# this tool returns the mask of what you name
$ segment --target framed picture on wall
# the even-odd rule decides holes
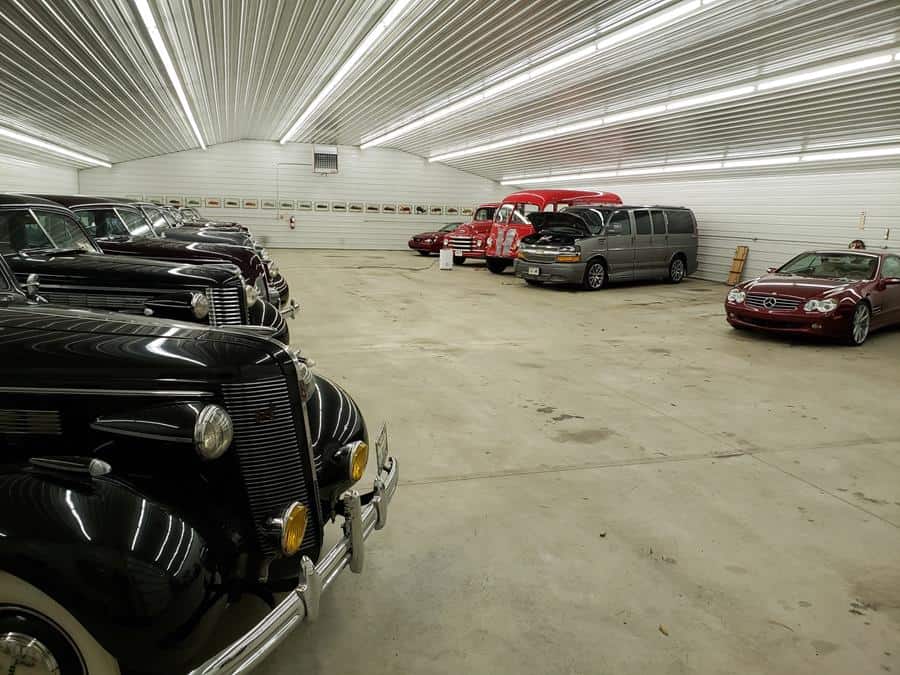
[[[191,196],[185,198],[185,205],[189,207],[202,207],[202,199],[199,197],[189,197]]]
[[[245,209],[259,209],[259,201],[254,198],[244,198],[242,201],[242,207]]]
[[[331,203],[327,201],[315,201],[315,211],[320,212],[325,212],[331,210]]]
[[[261,208],[264,209],[273,210],[277,208],[277,204],[276,200],[272,199],[261,199],[260,204]]]
[[[347,203],[343,201],[331,201],[331,208],[333,212],[346,213],[347,211]]]
[[[349,207],[349,212],[354,213],[362,213],[364,209],[363,203],[359,202],[350,202]]]
[[[410,204],[406,204],[400,203],[402,204],[398,204],[397,211],[400,214],[408,215],[412,213],[412,207]]]
[[[145,195],[145,201],[160,205],[164,203],[164,198],[160,195]]]
[[[381,209],[380,208],[380,204],[366,203],[365,208],[366,213],[380,213]]]
[[[459,208],[456,206],[446,206],[445,209],[445,214],[449,216],[454,216],[459,215]]]
[[[166,196],[165,203],[168,205],[178,207],[182,206],[184,203],[184,198],[181,196]]]
[[[397,206],[394,204],[381,204],[381,212],[388,214],[397,214]]]
[[[462,207],[460,211],[460,215],[465,216],[472,216],[475,210],[471,207]]]
[[[125,195],[125,199],[129,200],[130,201],[144,201],[143,195],[139,194],[127,194],[129,195]]]
[[[444,210],[443,206],[435,205],[431,205],[429,211],[429,215],[443,215]]]
[[[301,199],[296,201],[296,209],[300,211],[311,211],[313,208],[313,202],[310,200],[305,200]]]
[[[241,202],[239,198],[233,198],[225,197],[223,200],[223,204],[225,208],[240,208]]]
[[[428,215],[428,205],[417,204],[414,208],[415,215]]]
[[[222,208],[222,199],[218,197],[205,197],[205,204],[206,208]]]
[[[278,203],[278,207],[283,210],[295,210],[295,204],[294,200],[279,199]],[[308,206],[307,210],[311,210],[311,203],[307,202]]]

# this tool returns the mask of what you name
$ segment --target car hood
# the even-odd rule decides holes
[[[435,231],[429,232],[424,232],[416,234],[412,236],[413,239],[434,238],[444,236],[450,233],[443,233]]]
[[[866,281],[852,281],[774,274],[770,274],[747,281],[740,285],[741,289],[749,293],[784,296],[805,299],[824,297],[831,298],[848,293],[858,292],[860,288],[870,282]]]
[[[576,229],[564,228],[548,228],[548,229],[530,234],[521,239],[521,244],[536,246],[559,246],[572,245],[578,241],[588,236],[588,233]]]
[[[126,240],[105,240],[98,242],[103,250],[112,254],[134,255],[166,261],[183,261],[188,264],[198,264],[217,263],[237,265],[248,278],[253,278],[253,258],[257,254],[251,247],[222,243],[214,243],[199,241],[183,241],[172,239],[160,239],[145,237]]]
[[[190,265],[124,256],[92,254],[77,254],[41,255],[36,253],[28,255],[21,254],[7,258],[14,272],[20,277],[33,273],[39,274],[42,283],[86,284],[110,287],[200,287],[219,286],[239,275],[238,268],[230,264],[212,265]]]
[[[581,218],[562,212],[540,212],[532,214],[528,217],[537,234],[543,231],[558,230],[575,233],[576,235],[587,236],[591,234],[590,230],[587,225]]]
[[[251,246],[249,233],[238,230],[233,230],[222,228],[202,228],[178,227],[164,230],[164,237],[169,240],[177,241],[200,242],[212,244],[227,244],[245,246]]]
[[[492,224],[492,221],[471,221],[460,226],[456,229],[446,234],[448,235],[469,236],[486,234]]]

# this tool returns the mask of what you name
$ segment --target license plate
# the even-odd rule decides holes
[[[528,275],[535,276],[539,276],[540,274],[540,268],[538,267],[529,267],[527,271]]]

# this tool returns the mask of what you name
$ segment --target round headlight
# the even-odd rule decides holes
[[[191,299],[191,309],[194,316],[199,319],[205,318],[209,313],[210,305],[208,297],[202,293],[193,293]]]
[[[251,307],[258,301],[259,297],[259,290],[254,286],[248,284],[244,286],[245,290],[245,297],[247,306]]]
[[[193,437],[196,451],[205,460],[217,459],[227,450],[233,440],[233,426],[230,418],[224,409],[216,405],[208,405],[201,410],[196,420]]]
[[[746,293],[740,289],[734,288],[729,291],[728,296],[728,301],[736,303],[743,303],[746,297]]]
[[[281,274],[277,265],[273,260],[268,263],[268,270],[270,278],[278,277]]]
[[[261,258],[264,262],[270,262],[271,258],[266,248],[265,249],[264,247],[259,249],[259,254]],[[251,239],[252,241],[252,237],[251,235]]]
[[[307,510],[305,506],[298,502],[293,502],[285,511],[278,521],[281,531],[281,545],[282,553],[286,556],[291,556],[297,553],[301,549],[307,523]]]
[[[368,460],[368,445],[362,441],[358,441],[352,445],[349,457],[349,479],[355,482],[361,479],[365,470]]]

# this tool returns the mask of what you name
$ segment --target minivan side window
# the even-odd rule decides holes
[[[634,214],[636,230],[636,235],[650,235],[652,231],[650,216],[650,212],[645,210],[635,210]]]
[[[657,235],[666,235],[666,223],[664,213],[658,210],[653,210],[651,214],[653,225],[653,233]]]
[[[606,233],[611,236],[618,235],[631,235],[631,225],[628,211],[616,210],[608,217],[606,229]]]
[[[668,222],[668,234],[692,234],[694,231],[694,222],[690,211],[678,209],[680,210],[670,210],[666,211]]]

